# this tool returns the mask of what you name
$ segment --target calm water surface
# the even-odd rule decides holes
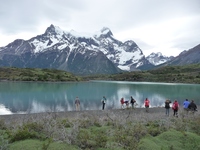
[[[101,102],[102,96],[106,96],[107,100],[106,109],[113,109],[120,108],[120,100],[122,96],[126,100],[130,100],[130,96],[137,100],[138,107],[143,107],[144,100],[147,96],[151,103],[151,107],[164,106],[165,99],[170,99],[172,100],[177,99],[181,106],[185,98],[187,98],[190,100],[195,100],[196,104],[200,105],[200,85],[196,84],[176,84],[162,83],[140,82],[128,82],[106,81],[92,81],[90,82],[85,82],[75,83],[71,82],[67,83],[63,83],[23,82],[0,82],[0,115],[4,114],[23,113],[34,113],[50,111],[70,111],[75,110],[74,104],[74,100],[77,95],[80,99],[81,103],[81,110],[90,110],[101,109]]]

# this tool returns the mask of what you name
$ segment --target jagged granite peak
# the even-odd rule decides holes
[[[154,52],[152,53],[148,56],[146,58],[150,63],[156,66],[159,65],[163,64],[169,61],[173,58],[172,56],[168,57],[161,54],[163,53],[159,52],[155,53]]]
[[[52,24],[46,29],[45,34],[60,34],[60,35],[64,34],[64,31],[59,28],[58,26],[55,26]]]
[[[100,30],[102,34],[106,35],[113,36],[113,34],[109,28],[108,27],[104,27]]]
[[[10,47],[4,47],[0,49],[0,66],[28,67],[39,68],[51,68],[60,69],[64,70],[69,71],[75,74],[92,74],[117,73],[122,70],[131,71],[135,70],[139,70],[139,68],[151,68],[141,50],[134,41],[130,40],[122,42],[114,38],[112,33],[110,29],[105,27],[101,29],[98,33],[92,34],[86,34],[78,33],[74,31],[67,32],[51,24],[46,30],[44,34],[38,35],[37,36],[25,41],[12,42]],[[98,63],[94,62],[98,59]],[[146,64],[149,67],[145,67]]]
[[[108,27],[103,27],[101,30],[96,32],[93,36],[94,37],[100,39],[100,38],[104,38],[113,37],[113,33],[111,31]]]
[[[140,51],[143,56],[143,54],[141,50],[135,42],[131,40],[127,40],[129,41],[125,41],[122,45],[127,53],[128,52]]]

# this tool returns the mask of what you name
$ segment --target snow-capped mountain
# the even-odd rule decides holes
[[[135,42],[130,40],[125,42],[124,43],[114,38],[112,32],[107,28],[103,28],[101,31],[102,34],[94,35],[94,37],[98,42],[99,40],[99,50],[103,52],[107,57],[109,59],[118,67],[123,70],[131,71],[143,65],[143,63],[141,60],[145,57],[142,52],[140,48],[137,46]]]
[[[18,39],[4,47],[0,47],[0,66],[28,67],[33,68],[54,68],[68,71],[77,74],[81,74],[118,73],[120,69],[129,71],[136,70],[141,68],[145,68],[145,65],[151,65],[145,58],[142,52],[135,42],[131,41],[122,42],[114,38],[112,33],[109,28],[103,28],[98,32],[93,35],[84,34],[73,31],[67,32],[62,30],[58,27],[52,25],[46,29],[45,33],[32,38],[27,40]]]
[[[152,53],[145,58],[149,61],[149,62],[155,66],[166,63],[167,62],[173,59],[173,56],[167,57],[168,56],[163,56],[162,53],[158,52],[159,53]]]

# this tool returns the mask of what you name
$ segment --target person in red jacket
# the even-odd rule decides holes
[[[179,105],[177,100],[176,99],[173,103],[172,108],[174,112],[173,116],[174,116],[178,117],[178,113]]]
[[[146,98],[144,103],[146,110],[146,112],[149,112],[149,108],[150,100],[149,102],[148,98]]]
[[[121,109],[124,109],[124,98],[122,97],[120,101],[121,105]]]

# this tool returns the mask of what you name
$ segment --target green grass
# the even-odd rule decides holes
[[[128,111],[124,110],[123,113],[116,111],[113,113],[108,114],[110,118],[109,119],[105,111],[97,114],[89,112],[79,113],[69,117],[67,113],[63,116],[56,115],[55,113],[39,114],[20,116],[15,121],[15,118],[8,118],[4,120],[0,117],[1,122],[0,123],[0,149],[21,150],[21,149],[34,150],[68,149],[73,150],[73,149],[94,150],[172,150],[187,150],[189,149],[196,150],[200,149],[199,145],[200,141],[199,123],[200,121],[199,113],[185,117],[181,115],[177,118],[172,116],[166,117],[163,112],[147,113],[133,113],[127,118]]]
[[[141,140],[138,147],[139,150],[177,150],[189,150],[187,149],[195,150],[199,150],[200,148],[200,144],[199,146],[200,140],[200,136],[199,136],[194,133],[186,132],[182,132],[174,130],[170,130],[170,131],[165,132],[155,137],[149,136],[146,137]]]
[[[100,75],[84,77],[86,79],[101,80],[105,80],[124,81],[130,81],[149,82],[158,82],[177,83],[191,83],[200,84],[200,64],[191,64],[193,65],[177,66],[170,66],[162,67],[155,69],[146,71],[142,71],[124,72],[119,74],[109,75]]]
[[[48,69],[30,68],[17,68],[11,67],[13,68],[8,68],[4,67],[6,68],[0,68],[0,80],[18,81],[49,81],[53,82],[58,81],[81,81],[82,79],[83,78],[74,75],[68,72],[54,69]]]
[[[140,150],[186,150],[190,149],[195,150],[199,150],[200,148],[200,144],[199,146],[200,140],[200,136],[199,136],[194,133],[186,132],[182,132],[174,130],[169,130],[157,136],[153,137],[149,135],[148,135],[140,140],[139,145],[137,149]],[[46,149],[51,150],[76,150],[80,149],[80,144],[78,149],[78,146],[66,144],[61,142],[51,142],[38,140],[30,139],[26,139],[28,140],[18,141],[13,143],[9,145],[9,150],[42,150]],[[95,138],[100,140],[103,137],[99,137],[99,133],[98,130],[102,130],[101,128],[97,127],[93,127],[90,129],[85,129],[81,131],[80,134],[82,134],[82,131],[85,131],[83,135],[83,136],[87,136],[83,139],[86,145],[87,143],[89,147],[90,144],[91,149],[102,150],[111,150],[112,148],[107,148],[104,146],[101,148],[97,146],[97,147],[94,145],[99,145],[94,142]],[[117,143],[112,142],[106,143],[110,145],[114,144],[113,145],[112,147],[117,150],[123,150],[127,148],[125,148],[119,147],[119,144],[117,148]],[[88,134],[92,134],[90,135],[92,139],[88,140]],[[87,149],[86,147],[82,147],[82,149]],[[88,132],[87,134],[85,133]],[[95,132],[93,133],[90,132]]]
[[[153,70],[143,71],[123,72],[123,73],[108,75],[98,75],[79,77],[72,74],[68,72],[54,69],[48,69],[28,68],[0,68],[0,80],[19,81],[53,81],[51,82],[60,81],[70,81],[103,80],[124,81],[129,81],[150,82],[157,82],[178,83],[191,83],[200,84],[200,64],[191,64],[193,65],[177,66],[171,66],[161,67]]]
[[[78,150],[78,147],[67,144],[56,142],[48,143],[48,141],[43,141],[31,139],[28,139],[26,140],[15,142],[9,145],[9,150]]]

